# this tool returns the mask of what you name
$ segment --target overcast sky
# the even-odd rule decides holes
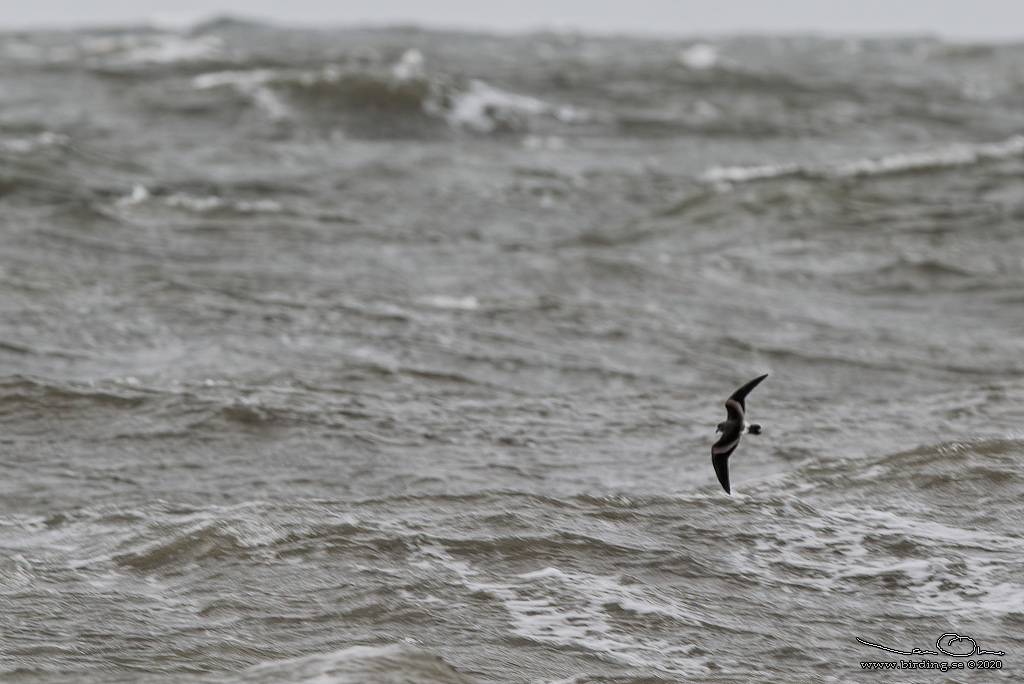
[[[0,0],[0,29],[40,26],[65,26],[156,23],[176,25],[222,13],[299,25],[338,25],[398,23],[506,31],[546,28],[574,29],[602,33],[614,32],[680,35],[746,33],[909,34],[932,34],[954,39],[1024,40],[1024,0],[518,0],[509,3],[490,0]]]

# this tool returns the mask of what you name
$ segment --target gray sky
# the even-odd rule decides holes
[[[877,34],[934,34],[953,39],[1024,40],[1024,0],[519,0],[501,3],[473,0],[0,0],[0,28],[126,24],[156,20],[164,24],[176,24],[223,13],[301,25],[337,25],[398,23],[508,31],[547,28],[579,29],[583,31],[668,34],[780,33]]]

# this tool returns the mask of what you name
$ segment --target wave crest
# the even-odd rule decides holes
[[[1024,155],[1024,136],[1016,135],[999,142],[978,144],[956,143],[926,151],[896,153],[875,158],[831,162],[823,164],[786,163],[744,166],[714,167],[700,175],[700,180],[710,183],[742,183],[791,177],[837,179],[925,172],[1008,159]]]

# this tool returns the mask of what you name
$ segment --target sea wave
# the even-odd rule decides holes
[[[796,176],[810,178],[835,179],[881,176],[925,172],[1009,159],[1024,155],[1024,136],[1015,135],[997,143],[956,143],[926,151],[893,153],[876,158],[831,162],[820,164],[798,163],[793,162],[747,166],[715,167],[704,172],[698,177],[702,181],[715,184],[722,183],[737,184]]]
[[[407,644],[391,644],[383,646],[354,646],[332,652],[266,663],[249,668],[236,676],[225,678],[225,682],[278,684],[285,681],[297,684],[471,684],[474,680],[456,670],[440,656],[428,650]]]
[[[428,103],[428,111],[442,117],[454,128],[462,128],[481,133],[529,131],[534,119],[546,118],[564,124],[582,124],[597,121],[600,117],[592,112],[566,105],[556,105],[534,97],[505,91],[479,80],[473,79],[465,88],[448,93],[442,102],[434,101]]]
[[[475,615],[485,629],[499,631],[498,642],[583,653],[608,667],[665,679],[744,672],[744,664],[720,661],[709,651],[739,639],[782,639],[799,658],[813,656],[815,639],[851,639],[849,622],[830,620],[836,605],[857,605],[857,625],[871,624],[871,610],[913,610],[915,615],[984,619],[997,615],[1013,620],[1024,612],[1022,580],[1014,562],[1024,551],[1019,532],[1020,440],[941,444],[875,458],[807,459],[783,475],[748,483],[730,499],[712,486],[677,496],[601,496],[543,497],[505,490],[455,496],[414,494],[357,501],[256,501],[224,506],[145,502],[67,511],[47,518],[7,517],[0,519],[0,535],[12,558],[0,567],[0,592],[21,592],[45,579],[144,592],[154,611],[190,610],[207,616],[249,610],[253,601],[269,602],[267,618],[293,621],[321,610],[321,601],[331,597],[330,615],[352,622],[368,620],[386,630],[406,630],[410,619],[426,634],[449,621]],[[415,640],[266,662],[238,673],[238,681],[462,681],[457,670]],[[274,576],[280,592],[329,566],[332,582],[317,581],[303,602],[250,595],[223,577],[241,572],[257,577]],[[794,609],[814,617],[819,632],[806,642],[791,624],[781,634],[764,631]],[[985,504],[965,509],[965,500]]]
[[[154,67],[169,67],[231,62],[241,60],[243,56],[231,48],[223,37],[212,34],[193,34],[170,31],[127,29],[122,30],[75,33],[57,33],[49,35],[45,41],[28,42],[15,35],[8,35],[5,40],[0,40],[0,57],[19,62],[40,64],[52,67],[83,66],[94,71],[134,71]]]
[[[197,90],[231,88],[247,97],[271,119],[281,121],[317,111],[322,116],[362,113],[374,117],[397,117],[443,121],[452,129],[483,134],[528,131],[544,120],[566,125],[586,124],[601,120],[597,114],[577,107],[554,104],[532,96],[506,91],[478,79],[462,80],[428,72],[423,52],[410,48],[393,64],[329,65],[314,71],[264,69],[212,72],[196,75],[191,82]],[[337,121],[344,128],[346,119]]]
[[[500,600],[513,622],[512,632],[520,638],[549,647],[583,649],[603,659],[642,669],[648,668],[674,676],[706,675],[709,670],[695,645],[676,639],[631,636],[623,627],[624,623],[647,622],[672,625],[671,631],[678,633],[700,628],[708,617],[663,592],[624,583],[618,578],[585,572],[569,571],[550,566],[538,570],[516,575],[511,582],[496,582],[471,575],[466,577],[466,587],[472,593],[480,592]]]
[[[344,681],[635,682],[792,680],[856,670],[858,636],[911,648],[954,628],[1009,653],[1008,633],[1024,624],[1024,473],[1021,220],[1024,117],[1018,99],[1023,51],[1008,45],[942,56],[925,40],[652,39],[551,34],[495,36],[407,28],[295,29],[221,21],[172,32],[136,28],[0,34],[0,312],[0,605],[0,680]],[[732,458],[733,496],[719,486],[708,456],[725,394],[761,368],[773,373],[749,409],[765,429]]]
[[[125,33],[88,37],[80,43],[79,48],[85,60],[95,66],[128,66],[152,64],[167,64],[194,63],[226,60],[230,54],[225,40],[217,35],[189,35],[156,32],[152,33]]]

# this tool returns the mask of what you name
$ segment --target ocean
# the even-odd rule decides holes
[[[297,29],[224,18],[176,31],[147,27],[5,32],[0,44],[0,680],[17,684],[146,682],[364,684],[582,684],[1019,681],[1024,671],[1024,44],[957,44],[933,38],[714,37],[662,38],[549,33],[494,35],[401,27]],[[745,437],[731,459],[732,497],[717,484],[709,453],[730,392],[767,372],[745,406],[763,434]]]

